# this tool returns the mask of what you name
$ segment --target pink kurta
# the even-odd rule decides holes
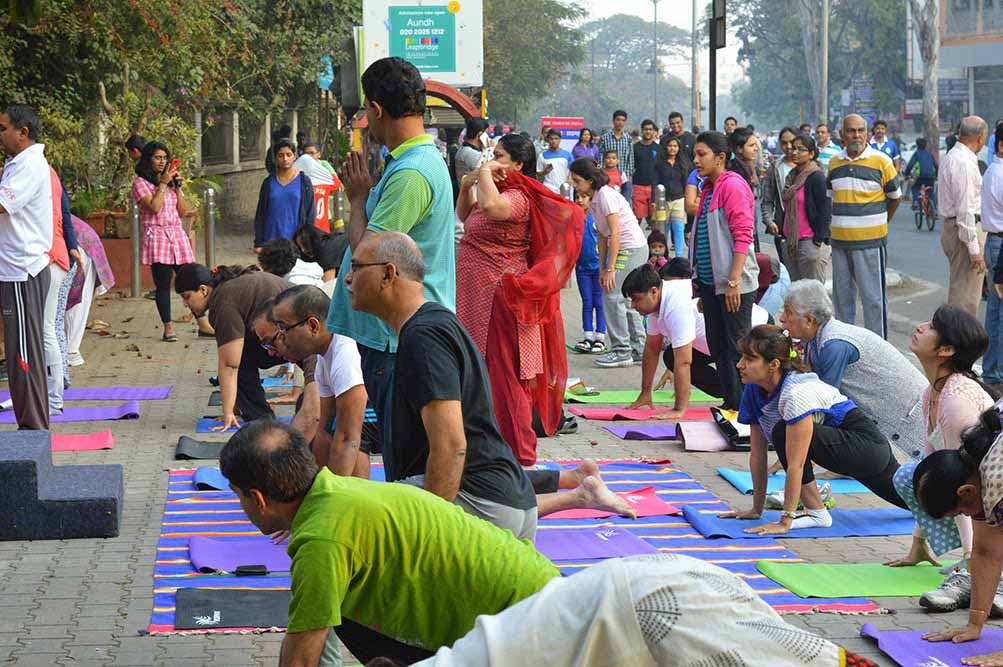
[[[524,274],[528,269],[528,255],[530,243],[529,202],[523,194],[516,190],[507,190],[500,195],[509,202],[512,212],[510,220],[500,221],[489,219],[476,204],[465,221],[456,270],[457,298],[457,315],[481,351],[485,355],[492,307],[495,292],[505,273]],[[519,339],[520,379],[530,379],[543,371],[543,364],[539,326],[519,326]]]

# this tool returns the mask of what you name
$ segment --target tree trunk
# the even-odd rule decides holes
[[[798,8],[806,61],[806,68],[812,95],[812,122],[821,122],[823,109],[822,90],[823,69],[821,40],[822,34],[822,10],[820,0],[798,0]]]
[[[927,140],[929,150],[939,158],[939,116],[938,77],[940,37],[939,12],[939,0],[909,0],[911,12],[917,35],[924,67],[923,98],[924,134]]]

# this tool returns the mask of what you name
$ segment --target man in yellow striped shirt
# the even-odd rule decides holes
[[[827,179],[832,203],[832,227],[831,231],[833,286],[833,299],[836,319],[851,324],[855,324],[857,292],[862,304],[865,327],[887,339],[887,295],[885,277],[888,226],[900,202],[901,193],[896,180],[897,173],[891,158],[867,144],[867,122],[856,113],[844,117],[842,127],[843,151],[830,160]]]

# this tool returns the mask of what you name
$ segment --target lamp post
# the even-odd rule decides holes
[[[658,22],[657,13],[657,8],[659,0],[652,0],[654,13],[653,20],[653,53],[652,66],[654,78],[653,94],[654,98],[654,120],[657,126],[659,122],[659,111],[658,88],[660,74],[659,70],[658,55],[658,33],[657,26]]]

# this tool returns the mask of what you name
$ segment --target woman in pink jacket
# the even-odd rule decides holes
[[[758,267],[750,247],[753,241],[755,200],[749,185],[741,175],[727,170],[726,164],[731,151],[725,134],[704,131],[697,137],[693,160],[698,173],[704,180],[689,246],[690,258],[705,320],[709,352],[714,359],[724,393],[724,409],[738,411],[743,389],[736,365],[741,356],[737,341],[751,329],[751,314],[758,284]]]

